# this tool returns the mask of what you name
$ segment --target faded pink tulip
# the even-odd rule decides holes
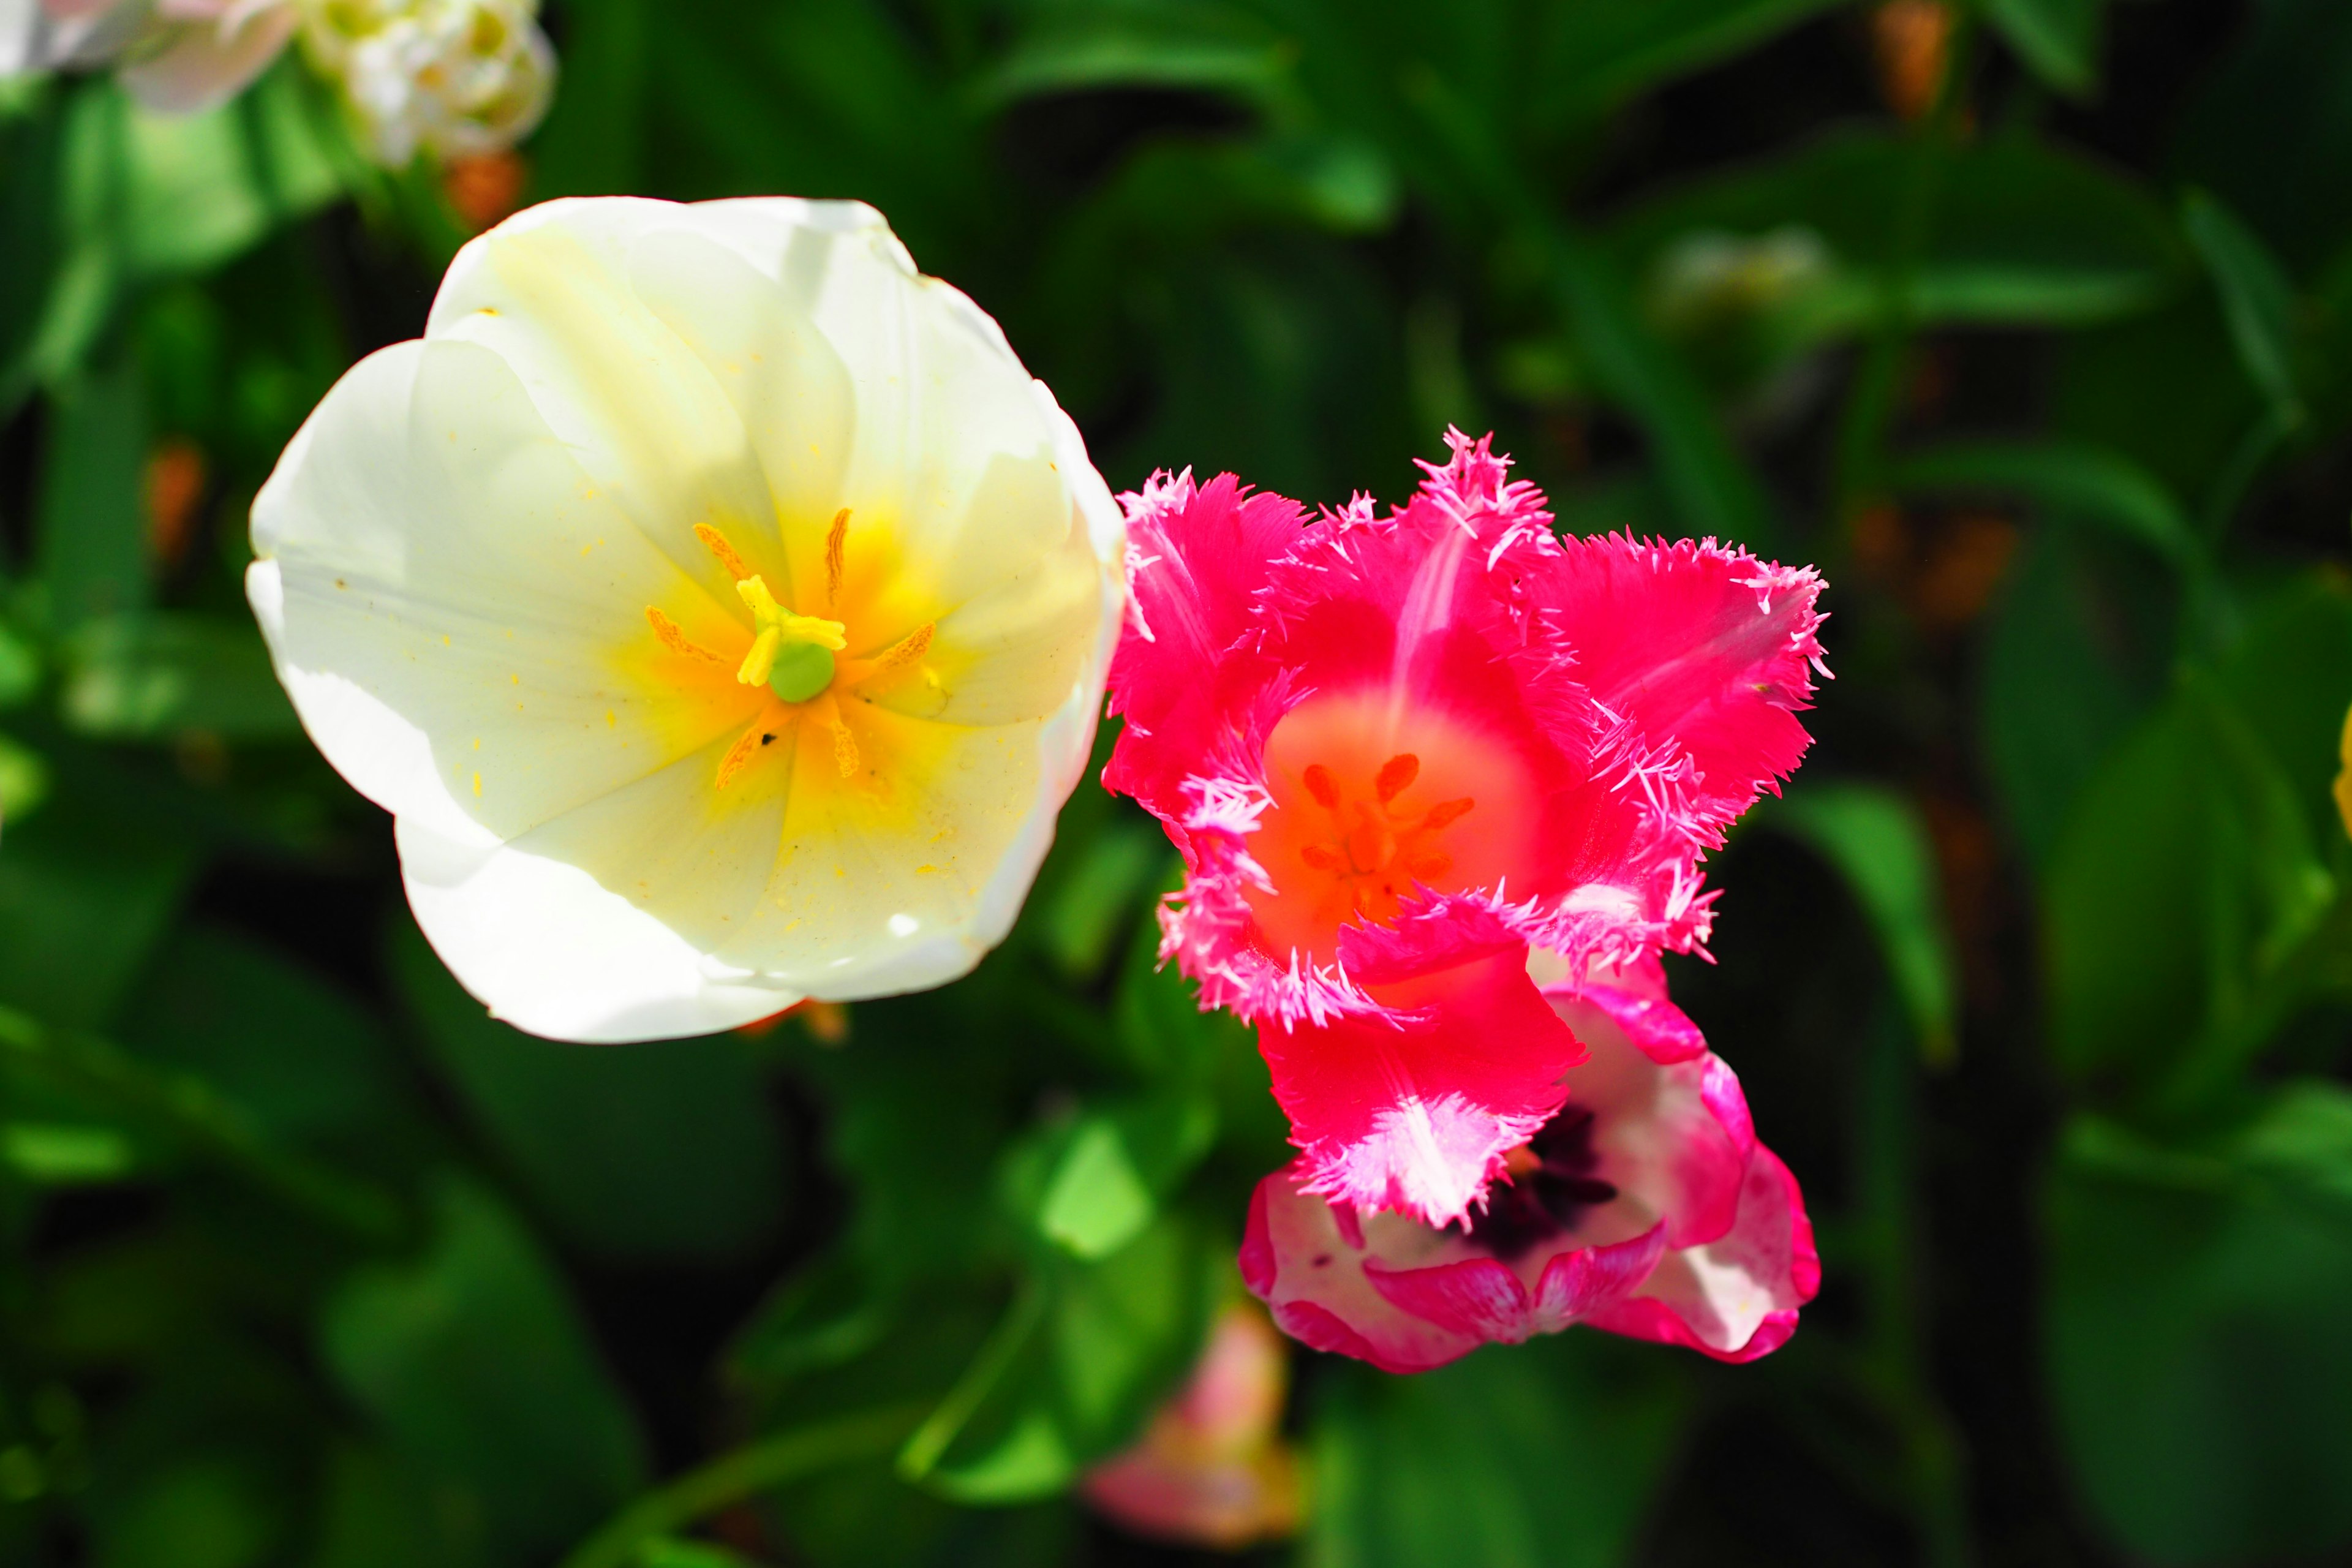
[[[1310,521],[1296,503],[1221,477],[1203,488],[1161,475],[1128,499],[1132,618],[1111,673],[1112,704],[1127,721],[1104,778],[1158,816],[1185,858],[1186,886],[1162,913],[1163,948],[1200,986],[1202,1005],[1229,1007],[1253,1023],[1302,1155],[1290,1173],[1299,1190],[1366,1213],[1394,1209],[1431,1226],[1464,1222],[1507,1159],[1559,1113],[1583,1047],[1526,973],[1531,947],[1558,952],[1573,976],[1701,944],[1711,919],[1698,863],[1732,819],[1797,765],[1809,741],[1798,721],[1819,655],[1818,576],[1713,543],[1556,538],[1541,496],[1480,442],[1449,431],[1452,454],[1405,507],[1377,517],[1368,497]]]
[[[292,37],[300,16],[294,0],[0,0],[0,77],[32,70],[89,67],[111,61],[123,86],[143,107],[159,113],[193,115],[232,100],[267,68]]]
[[[1738,1080],[1667,996],[1655,961],[1546,991],[1547,1000],[1591,1052],[1568,1076],[1566,1103],[1525,1147],[1513,1151],[1482,1212],[1444,1229],[1394,1213],[1363,1216],[1305,1190],[1297,1165],[1265,1178],[1253,1201],[1241,1261],[1245,1280],[1287,1332],[1313,1347],[1353,1355],[1397,1373],[1428,1370],[1488,1342],[1517,1342],[1580,1322],[1631,1337],[1685,1346],[1723,1361],[1750,1361],[1786,1342],[1821,1274],[1800,1190],[1784,1165],[1756,1140]]]
[[[1287,1352],[1260,1306],[1242,1300],[1222,1312],[1187,1384],[1160,1411],[1137,1444],[1092,1468],[1081,1487],[1096,1510],[1138,1534],[1226,1550],[1287,1536],[1296,1529],[1301,1507],[1297,1455],[1277,1434],[1288,1385]]]

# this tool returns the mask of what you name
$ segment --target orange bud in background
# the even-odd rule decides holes
[[[1277,1434],[1289,1382],[1286,1346],[1261,1306],[1243,1300],[1224,1309],[1187,1384],[1160,1409],[1138,1444],[1093,1468],[1081,1484],[1085,1498],[1104,1517],[1139,1535],[1227,1551],[1294,1533],[1301,1514],[1297,1457]]]
[[[208,479],[208,465],[202,448],[185,437],[170,437],[157,444],[149,455],[142,480],[142,497],[146,513],[147,541],[152,556],[166,569],[178,564],[191,542],[197,509]]]
[[[443,190],[452,208],[471,229],[478,232],[489,228],[517,210],[529,177],[529,165],[522,156],[509,149],[454,158],[443,171]]]
[[[1906,120],[1921,119],[1933,108],[1948,66],[1954,16],[1947,0],[1887,0],[1874,14],[1871,24],[1882,94],[1891,109]]]

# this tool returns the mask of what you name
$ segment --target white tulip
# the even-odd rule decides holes
[[[992,320],[952,287],[920,275],[878,214],[860,204],[771,198],[687,205],[615,198],[554,202],[525,212],[466,247],[448,271],[422,339],[379,351],[345,375],[297,435],[256,503],[248,592],[284,681],[315,742],[357,789],[394,813],[409,899],[426,934],[459,979],[498,1016],[533,1033],[586,1042],[699,1034],[758,1019],[805,996],[837,1002],[929,987],[963,974],[1008,931],[1088,755],[1124,595],[1120,513],[1050,392],[1024,372]]]

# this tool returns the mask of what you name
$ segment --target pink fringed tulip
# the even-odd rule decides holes
[[[1809,741],[1794,716],[1810,696],[1819,578],[1710,542],[1655,544],[1623,537],[1559,540],[1535,488],[1509,481],[1488,444],[1449,432],[1453,454],[1404,508],[1376,517],[1368,497],[1310,521],[1295,503],[1219,477],[1204,488],[1160,475],[1129,502],[1132,618],[1111,673],[1113,706],[1127,721],[1104,781],[1159,816],[1186,860],[1186,887],[1163,913],[1164,948],[1200,985],[1202,1001],[1253,1020],[1302,1155],[1288,1175],[1300,1193],[1440,1226],[1466,1221],[1509,1154],[1554,1121],[1584,1047],[1527,975],[1530,947],[1558,952],[1573,975],[1700,944],[1710,921],[1698,864],[1729,822],[1798,763]]]
[[[1254,1199],[1240,1261],[1245,1279],[1287,1332],[1313,1347],[1353,1355],[1395,1373],[1428,1370],[1489,1342],[1517,1342],[1579,1322],[1632,1337],[1689,1347],[1723,1361],[1750,1361],[1783,1344],[1819,1284],[1819,1265],[1798,1186],[1783,1164],[1756,1140],[1738,1080],[1670,1000],[1654,963],[1547,992],[1547,1001],[1591,1052],[1567,1077],[1567,1103],[1507,1163],[1507,1174],[1469,1222],[1440,1230],[1395,1213],[1360,1216],[1308,1192],[1300,1164],[1265,1178]]]

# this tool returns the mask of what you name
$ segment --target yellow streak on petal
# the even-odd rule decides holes
[[[694,529],[695,535],[718,559],[724,569],[740,583],[754,575],[730,544],[719,531],[708,524],[697,523]]]

